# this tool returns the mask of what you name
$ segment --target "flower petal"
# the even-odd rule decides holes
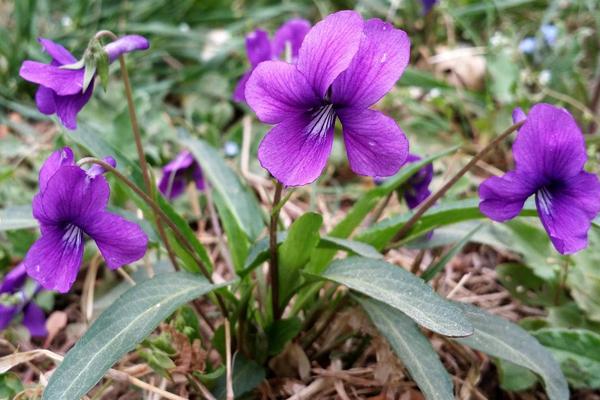
[[[158,187],[160,191],[167,199],[171,200],[180,196],[184,192],[187,182],[184,176],[175,172],[168,172],[163,175],[159,183]]]
[[[25,306],[23,313],[23,324],[30,332],[31,336],[38,337],[45,337],[48,333],[45,324],[46,320],[44,311],[32,301]]]
[[[356,53],[363,35],[363,19],[357,12],[347,10],[333,13],[315,25],[306,36],[299,50],[298,63],[298,68],[304,75],[319,96],[324,97],[330,86],[340,73],[347,69]]]
[[[334,136],[334,128],[333,124],[322,129],[322,131],[310,133],[308,129],[312,122],[310,114],[303,114],[285,120],[269,131],[260,144],[258,151],[258,157],[261,165],[271,173],[274,177],[287,186],[300,186],[313,182],[319,177],[325,166],[331,150]]]
[[[351,169],[356,173],[360,175],[384,177],[394,175],[407,160],[409,144],[407,139],[394,120],[388,117],[381,112],[367,109],[343,109],[338,111],[338,115],[342,123],[344,140]]]
[[[75,94],[82,91],[84,71],[83,69],[76,70],[62,69],[58,66],[50,65],[28,60],[23,62],[19,72],[20,76],[24,79],[31,82],[39,84],[53,90],[58,95],[62,96]]]
[[[40,170],[38,179],[39,185],[39,191],[40,193],[44,191],[50,178],[57,172],[60,167],[68,165],[74,165],[74,157],[73,152],[70,147],[65,147],[61,149],[53,152],[46,160],[42,166]]]
[[[145,50],[150,47],[149,41],[145,37],[138,35],[126,35],[104,46],[104,48],[107,53],[109,58],[109,62],[112,62],[116,59],[121,55],[129,52]]]
[[[255,112],[262,122],[270,124],[276,124],[286,119],[299,114],[319,105],[319,99],[304,76],[293,65],[279,61],[266,61],[258,65],[247,82],[245,95],[247,103]]]
[[[148,239],[145,233],[136,223],[129,221],[118,215],[107,212],[101,212],[88,219],[82,228],[96,243],[105,260],[107,266],[112,269],[115,269],[138,260],[144,256],[147,247]]]
[[[0,287],[0,293],[14,293],[22,288],[25,282],[27,276],[25,266],[21,263],[11,270],[4,278]]]
[[[540,218],[555,248],[562,254],[574,253],[587,247],[587,235],[590,228],[591,222],[600,211],[600,182],[595,175],[585,172],[580,172],[579,174],[561,184],[540,189],[536,195],[536,204]]]
[[[239,79],[238,83],[237,83],[232,96],[233,100],[237,102],[245,102],[245,91],[247,82],[252,74],[253,70],[248,70],[250,71],[245,72],[243,76]]]
[[[55,61],[60,65],[72,64],[77,62],[77,59],[66,49],[61,45],[50,40],[45,38],[38,38],[38,41],[41,45],[46,53],[48,53],[52,58]]]
[[[38,110],[44,114],[49,115],[54,114],[56,111],[55,95],[54,91],[43,86],[39,86],[37,90],[35,95],[35,99]]]
[[[519,122],[524,121],[527,117],[523,110],[519,107],[518,107],[514,109],[512,113],[513,124],[515,124]]]
[[[110,194],[110,189],[106,180],[103,176],[89,177],[85,170],[77,166],[62,166],[48,181],[45,190],[34,197],[33,206],[33,216],[43,224],[50,224],[70,222],[78,225],[86,223],[89,218],[105,208]]]
[[[428,198],[431,193],[429,189],[429,185],[433,178],[433,165],[430,163],[423,167],[406,182],[402,187],[404,197],[409,208],[413,209],[417,207],[426,199]],[[421,157],[412,154],[408,154],[407,163],[417,162],[421,160]]]
[[[246,44],[247,56],[253,68],[263,61],[271,60],[271,46],[268,33],[261,29],[257,29],[253,32],[252,32],[246,36]]]
[[[16,315],[18,311],[19,307],[15,306],[7,306],[0,304],[0,331],[2,331],[8,327]]]
[[[501,177],[494,176],[487,179],[480,185],[479,189],[480,203],[479,207],[481,212],[488,217],[493,220],[501,222],[511,219],[518,215],[522,209],[525,202],[529,196],[533,194],[536,188],[522,176],[512,170]]]
[[[66,231],[57,227],[47,226],[44,230],[42,235],[32,246],[29,250],[23,262],[26,267],[28,275],[37,281],[45,288],[49,290],[54,290],[64,293],[68,291],[75,280],[82,261],[84,248],[83,237],[80,231],[78,232]]]
[[[291,52],[292,60],[297,59],[301,45],[305,37],[311,29],[311,24],[307,20],[301,19],[291,19],[282,25],[275,33],[272,43],[272,57],[283,57],[288,42],[291,47]]]
[[[547,104],[537,104],[531,109],[524,124],[519,130],[518,134],[513,146],[513,151],[517,170],[523,175],[528,175],[529,179],[536,180],[539,186],[546,184],[553,180],[563,180],[577,175],[582,169],[587,159],[584,140],[583,136],[573,117],[566,110]]]
[[[94,83],[92,82],[84,94],[78,93],[67,96],[55,96],[56,106],[56,112],[62,124],[67,128],[74,131],[77,127],[77,115],[90,99],[94,89]]]
[[[410,53],[410,41],[406,33],[399,29],[395,29],[392,24],[383,21],[379,19],[371,19],[365,22],[364,35],[361,41],[359,49],[349,67],[337,77],[332,86],[332,102],[337,105],[358,108],[366,108],[377,102],[391,89],[402,74],[408,64]]]

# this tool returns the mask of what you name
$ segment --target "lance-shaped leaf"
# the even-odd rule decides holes
[[[210,182],[215,191],[219,192],[224,203],[228,208],[240,227],[246,234],[251,242],[257,238],[264,227],[262,212],[258,205],[257,200],[249,190],[243,186],[237,176],[231,169],[215,149],[206,142],[200,139],[193,138],[186,134],[181,140],[181,144],[189,149],[200,164],[206,177]]]
[[[43,400],[67,400],[78,399],[85,395],[121,357],[131,350],[154,330],[158,324],[168,317],[180,306],[215,289],[226,285],[213,285],[202,277],[183,272],[160,274],[139,284],[130,289],[118,299],[100,316],[80,340],[67,354],[62,363],[52,375],[43,395]]]
[[[419,324],[431,330],[446,336],[466,336],[472,334],[473,329],[470,323],[459,306],[437,295],[429,285],[419,278],[402,268],[383,261],[365,258],[356,256],[341,260],[334,261],[321,276],[325,278],[346,286],[355,291],[382,302],[404,313]]]
[[[570,397],[567,382],[558,364],[550,352],[546,349],[533,337],[522,328],[500,317],[495,316],[471,305],[460,304],[475,329],[474,334],[468,337],[455,339],[460,343],[493,356],[506,360],[535,372],[543,380],[545,388],[550,400],[566,400]]]
[[[450,377],[428,339],[423,334],[412,320],[400,311],[385,304],[362,296],[357,296],[357,300],[366,312],[377,329],[387,340],[394,351],[408,370],[410,374],[428,400],[454,400],[453,387]]]

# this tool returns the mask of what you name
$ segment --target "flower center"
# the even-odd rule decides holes
[[[306,128],[307,133],[312,136],[324,137],[328,131],[332,128],[335,122],[336,114],[332,104],[328,104],[311,110],[311,119],[309,123]]]
[[[546,186],[543,187],[537,191],[537,196],[539,200],[538,202],[540,207],[545,214],[550,214],[551,210],[551,207],[552,195],[548,189]]]
[[[82,232],[80,228],[73,224],[68,224],[63,235],[62,239],[66,244],[66,248],[75,249],[79,247],[81,243],[82,239]]]

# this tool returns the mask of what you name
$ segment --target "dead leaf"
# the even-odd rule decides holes
[[[44,348],[48,348],[57,334],[67,325],[68,318],[66,313],[62,311],[54,311],[48,318],[46,321],[46,328],[48,332],[48,335],[44,343]]]

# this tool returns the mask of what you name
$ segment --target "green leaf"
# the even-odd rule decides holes
[[[344,285],[360,293],[389,305],[403,312],[419,324],[431,330],[446,336],[464,336],[472,334],[473,329],[460,307],[453,303],[444,299],[435,293],[432,288],[421,279],[400,267],[381,261],[356,256],[341,260],[334,261],[322,275],[322,277]]]
[[[427,211],[408,233],[402,242],[407,242],[416,238],[436,228],[465,221],[487,218],[479,210],[479,199],[465,200],[446,202],[432,208]],[[356,239],[370,244],[378,249],[383,249],[394,236],[409,219],[414,214],[411,212],[405,214],[393,216],[376,224],[357,235]],[[535,206],[532,202],[527,202],[520,216],[537,216],[537,212]]]
[[[430,400],[454,400],[453,386],[450,377],[428,339],[423,334],[411,319],[398,310],[378,301],[360,296],[357,299],[380,333],[385,337],[396,354],[406,367],[426,398]]]
[[[239,275],[244,276],[250,272],[259,265],[267,260],[269,256],[269,239],[270,238],[266,237],[259,240],[250,248],[249,253],[244,265],[244,269]],[[277,244],[280,245],[284,241],[287,236],[287,232],[277,232]]]
[[[382,254],[378,252],[375,248],[365,243],[360,242],[352,240],[345,239],[328,236],[322,236],[318,246],[320,248],[336,249],[348,251],[367,258],[381,259],[383,258]]]
[[[408,164],[402,168],[396,175],[387,179],[383,184],[372,189],[363,195],[352,207],[347,213],[344,219],[332,229],[328,236],[340,238],[348,238],[374,208],[381,199],[390,194],[416,173],[424,166],[438,159],[455,151],[458,148],[454,147],[416,162]],[[321,272],[335,256],[336,250],[316,249],[307,270],[317,274]]]
[[[84,62],[84,75],[83,80],[82,93],[85,93],[93,79],[96,73],[97,66],[95,60],[90,59],[86,59]]]
[[[249,190],[242,185],[237,176],[226,163],[216,150],[203,140],[191,137],[186,134],[181,140],[182,145],[186,146],[193,154],[196,159],[202,166],[203,172],[215,190],[219,193],[235,219],[251,241],[255,240],[264,228],[264,222],[262,218],[262,212],[258,205],[255,197],[251,194]]]
[[[495,362],[498,372],[501,388],[507,391],[521,391],[531,389],[538,381],[537,376],[532,372],[530,370],[502,359],[497,359]]]
[[[219,192],[214,191],[213,196],[214,202],[228,240],[228,246],[230,250],[235,270],[238,274],[243,269],[244,263],[248,256],[249,246],[248,238],[226,205]]]
[[[104,51],[102,51],[98,58],[97,65],[97,72],[100,78],[101,83],[103,87],[104,91],[106,91],[108,87],[109,69],[109,59],[108,54]]]
[[[182,272],[160,274],[139,284],[130,289],[118,299],[100,316],[74,347],[66,355],[63,362],[52,375],[43,396],[43,400],[68,400],[81,398],[101,379],[109,368],[153,331],[159,323],[168,317],[180,306],[219,287],[227,285],[213,285],[202,277]]]
[[[38,221],[32,216],[32,209],[30,205],[24,205],[22,206],[16,206],[0,209],[0,232],[5,231],[22,229],[33,228],[38,228]]]
[[[284,302],[290,293],[299,284],[300,272],[301,268],[309,261],[312,251],[317,245],[319,241],[319,230],[323,221],[322,216],[316,213],[308,212],[303,215],[293,222],[288,231],[286,238],[279,248],[280,299]]]
[[[378,259],[383,257],[376,249],[369,245],[361,242],[333,237],[327,236],[322,236],[317,247],[324,249],[335,249],[350,252],[364,257]],[[244,276],[260,264],[268,259],[269,246],[269,242],[268,238],[262,238],[253,245],[250,249],[248,256],[244,265],[244,269],[240,274]],[[284,241],[287,236],[287,232],[277,232],[277,242],[279,246]]]
[[[277,320],[272,323],[267,330],[267,334],[269,342],[269,348],[268,353],[272,356],[279,354],[284,348],[288,342],[298,335],[302,328],[302,323],[299,318],[295,317],[291,317],[293,318]]]
[[[238,353],[234,356],[233,364],[232,381],[233,391],[236,399],[256,388],[266,377],[266,372],[264,368],[254,361],[247,359]],[[213,392],[214,396],[220,400],[226,400],[226,373],[218,379],[217,386]]]
[[[600,253],[598,250],[600,247],[600,229],[594,226],[589,232],[589,243],[588,248],[572,256],[573,264],[569,271],[567,281],[571,294],[579,307],[584,311],[588,318],[599,323],[600,321]]]
[[[459,343],[488,354],[505,360],[526,368],[536,373],[543,381],[550,400],[567,400],[569,396],[569,390],[566,380],[552,354],[546,349],[533,337],[520,327],[504,319],[488,313],[476,307],[465,304],[460,304],[475,329],[474,334],[468,337],[454,339]]]
[[[563,371],[571,385],[576,388],[600,389],[600,335],[592,331],[581,329],[548,328],[532,332],[539,342],[549,349],[560,364]]]
[[[469,241],[474,234],[481,228],[481,224],[472,230],[457,243],[436,263],[430,266],[423,274],[421,278],[427,282],[444,269],[448,262],[450,262],[462,249]]]

